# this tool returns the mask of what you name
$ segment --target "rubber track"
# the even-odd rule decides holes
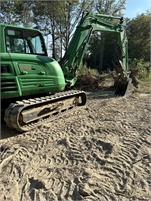
[[[52,121],[75,110],[76,110],[82,106],[85,105],[86,101],[86,95],[84,91],[75,90],[71,90],[69,91],[57,93],[53,95],[31,99],[24,100],[20,101],[16,101],[15,103],[11,103],[7,109],[5,110],[5,114],[4,119],[8,127],[15,129],[22,132],[30,130],[42,124],[43,122]],[[80,95],[84,96],[84,99],[80,105],[80,107],[78,106],[76,106],[68,110],[66,110],[63,112],[59,113],[54,116],[50,116],[44,119],[38,120],[38,122],[28,124],[23,126],[19,125],[18,118],[20,113],[29,106],[35,106],[42,103],[50,103],[50,102],[55,100],[56,102],[63,98],[64,98],[64,100],[71,97],[73,97],[76,95]]]

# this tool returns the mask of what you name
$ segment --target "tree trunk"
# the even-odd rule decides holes
[[[101,33],[101,39],[100,52],[99,64],[98,69],[99,73],[102,73],[103,69],[103,63],[104,49],[104,35],[105,34]]]

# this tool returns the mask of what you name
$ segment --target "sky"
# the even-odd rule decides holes
[[[124,16],[125,17],[132,18],[134,18],[138,15],[136,14],[141,14],[146,12],[146,10],[150,10],[151,12],[151,0],[127,0],[126,6],[126,10],[123,10]]]

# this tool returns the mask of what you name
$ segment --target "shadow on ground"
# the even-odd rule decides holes
[[[16,135],[20,134],[20,132],[15,130],[8,127],[7,127],[5,123],[2,123],[1,126],[1,132],[0,139],[3,139],[12,137]]]
[[[114,98],[115,96],[114,95],[114,91],[110,90],[97,90],[99,91],[91,92],[87,92],[88,99],[105,99]]]

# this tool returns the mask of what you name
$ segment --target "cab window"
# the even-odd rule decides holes
[[[45,55],[47,54],[46,51],[44,43],[41,36],[39,32],[34,30],[25,30],[8,28],[5,30],[6,40],[6,51],[10,53],[17,53],[32,54]]]

